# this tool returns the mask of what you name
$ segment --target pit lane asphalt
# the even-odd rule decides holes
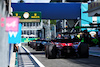
[[[89,56],[89,58],[63,58],[49,59],[45,58],[45,52],[43,51],[36,51],[29,47],[30,46],[25,46],[30,52],[32,54],[46,67],[100,67],[100,58],[98,57]]]

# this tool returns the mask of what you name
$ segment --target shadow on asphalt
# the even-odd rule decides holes
[[[20,55],[29,55],[29,53],[17,53]]]
[[[66,57],[59,57],[61,58],[57,57],[56,59],[49,59],[45,58],[45,52],[43,51],[36,51],[32,49],[29,50],[31,50],[31,54],[35,55],[41,62],[46,62],[44,64],[52,63],[50,64],[55,65],[57,64],[57,63],[65,64],[63,66],[67,64],[71,64],[67,67],[75,67],[77,66],[80,67],[78,66],[83,67],[100,67],[100,58],[91,56],[88,57],[90,58],[83,58],[69,57],[64,58]],[[59,67],[61,66],[58,64],[58,66]],[[24,53],[23,52],[23,54],[24,54]],[[38,56],[37,57],[37,55],[38,55]],[[41,55],[42,55],[42,56],[41,57]],[[53,66],[52,65],[52,67],[53,67]],[[75,66],[74,66],[74,65],[75,65]]]
[[[31,54],[36,55],[45,55],[45,52],[31,52]],[[17,54],[24,55],[29,55],[29,53],[19,53]]]
[[[45,55],[45,52],[31,52],[31,54],[36,55]]]
[[[87,65],[90,67],[100,67],[100,58],[91,56],[88,57],[90,58],[64,58],[64,60],[67,60],[73,63],[82,65],[83,67]]]

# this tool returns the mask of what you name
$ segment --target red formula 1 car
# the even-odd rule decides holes
[[[58,40],[53,40],[49,41],[45,47],[45,54],[46,58],[51,59],[52,58],[61,57],[65,56],[63,57],[69,57],[73,56],[87,58],[89,57],[89,49],[88,44],[78,41],[80,40],[74,39],[56,39]]]

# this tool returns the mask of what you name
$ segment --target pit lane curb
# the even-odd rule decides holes
[[[89,56],[98,57],[100,58],[100,56],[99,56],[95,54],[89,54]]]
[[[35,56],[30,53],[30,51],[23,46],[21,46],[28,54],[29,52],[29,56],[33,59],[34,59],[34,60],[39,66],[40,67],[45,67]]]

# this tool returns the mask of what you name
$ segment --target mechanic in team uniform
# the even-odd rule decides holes
[[[61,34],[57,34],[59,35],[55,38],[58,39],[62,39],[62,38]]]
[[[90,44],[91,42],[91,35],[86,31],[88,30],[84,30],[82,37],[84,39],[84,43]]]

